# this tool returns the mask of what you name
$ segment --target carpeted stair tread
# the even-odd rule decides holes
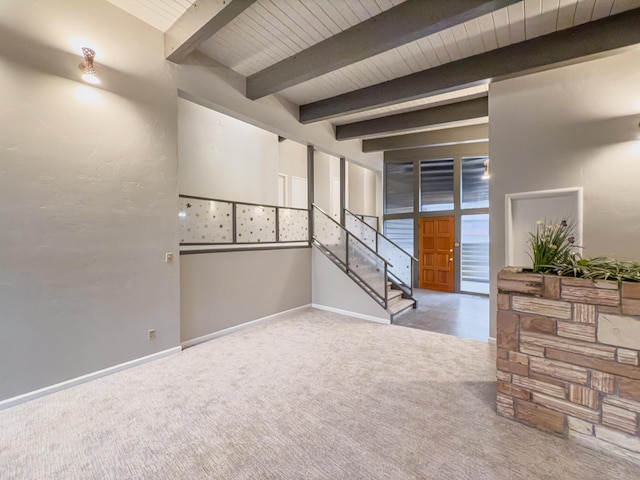
[[[393,304],[389,306],[388,310],[392,315],[396,315],[414,306],[414,300],[402,298]]]
[[[389,288],[388,287],[387,294],[387,298],[390,305],[392,301],[397,301],[397,299],[402,297],[402,291]]]

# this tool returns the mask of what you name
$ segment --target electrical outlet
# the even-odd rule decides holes
[[[156,338],[156,330],[154,329],[149,329],[148,332],[148,336],[149,340],[152,340]]]
[[[173,258],[173,253],[171,252],[166,252],[165,255],[165,262],[168,263],[172,262]]]

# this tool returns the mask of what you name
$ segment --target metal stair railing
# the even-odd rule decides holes
[[[393,265],[341,225],[316,205],[312,204],[313,213],[312,218],[312,240],[319,250],[356,282],[364,291],[386,310],[388,306],[388,291],[387,286],[388,272]]]
[[[354,214],[354,215],[377,231],[379,227],[379,220],[377,216],[361,214]]]
[[[414,265],[419,261],[387,237],[381,234],[367,223],[361,220],[359,216],[345,209],[345,228],[353,235],[357,237],[368,246],[389,263],[394,265],[389,270],[388,274],[391,280],[406,294],[413,298],[413,287]]]

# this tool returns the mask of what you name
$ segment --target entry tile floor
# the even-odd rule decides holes
[[[414,295],[418,303],[417,309],[410,310],[396,318],[393,323],[397,325],[442,333],[460,337],[483,341],[487,341],[489,337],[489,298],[485,296],[439,292],[430,290],[414,289]]]

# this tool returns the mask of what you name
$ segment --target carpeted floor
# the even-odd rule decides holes
[[[384,479],[638,479],[638,468],[496,416],[494,412],[495,374],[495,348],[485,343],[402,327],[380,325],[309,309],[193,347],[178,354],[82,385],[0,412],[0,479]]]

